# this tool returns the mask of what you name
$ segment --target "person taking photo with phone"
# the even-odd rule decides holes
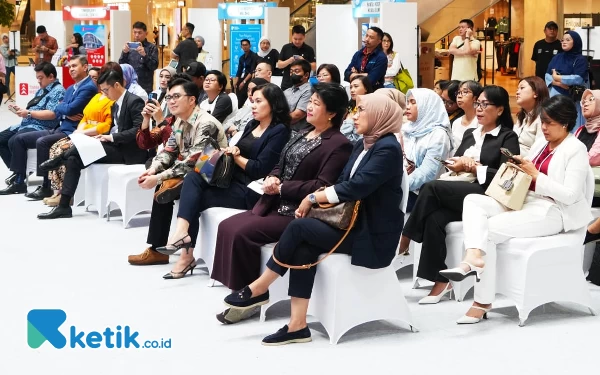
[[[459,22],[458,29],[459,35],[453,38],[448,52],[454,56],[451,80],[465,81],[470,80],[478,81],[477,66],[478,56],[481,46],[479,41],[473,37],[473,32],[474,24],[472,20],[468,19],[464,19]]]

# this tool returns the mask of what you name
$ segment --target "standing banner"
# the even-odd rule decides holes
[[[405,0],[352,0],[353,10],[353,14],[354,18],[375,18],[380,17],[381,7],[381,3],[391,2],[392,3],[405,2]]]
[[[106,41],[106,33],[104,25],[74,25],[74,33],[78,33],[82,35],[84,46],[86,48],[88,61],[92,66],[100,67],[106,63],[106,51],[105,47]]]
[[[235,77],[237,73],[240,58],[244,53],[241,47],[241,40],[248,39],[251,44],[251,50],[256,53],[259,47],[259,43],[262,33],[262,25],[258,24],[231,24],[230,27],[230,56],[230,77]],[[253,72],[245,72],[247,75]]]

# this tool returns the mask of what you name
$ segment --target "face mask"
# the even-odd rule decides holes
[[[292,83],[295,85],[301,82],[303,77],[303,75],[291,74],[290,78],[291,78]]]

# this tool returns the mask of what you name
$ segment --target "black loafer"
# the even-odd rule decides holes
[[[12,173],[9,177],[4,180],[6,185],[8,186],[13,184],[15,179],[16,179],[16,173]]]
[[[55,157],[44,162],[39,165],[38,169],[42,172],[46,173],[59,168],[64,164],[64,160],[63,155],[58,155],[60,156]]]
[[[234,308],[248,308],[263,305],[269,303],[269,291],[263,294],[255,297],[251,297],[252,293],[251,289],[247,286],[242,289],[231,294],[224,298],[225,305]]]
[[[56,206],[51,211],[47,213],[43,213],[38,215],[38,219],[48,219],[67,218],[71,218],[72,216],[72,211],[70,207],[66,207]]]
[[[312,341],[310,329],[307,327],[295,332],[288,332],[288,326],[286,325],[275,333],[266,337],[262,341],[262,345],[269,346],[276,346],[289,344],[294,343],[304,343]]]
[[[21,194],[27,193],[27,186],[25,183],[21,183],[17,184],[15,183],[2,190],[0,190],[0,195],[4,195]]]
[[[51,197],[53,194],[53,190],[45,187],[39,186],[34,192],[25,194],[25,197],[35,201],[41,200],[45,198]]]
[[[259,312],[259,307],[255,306],[256,307],[246,308],[245,309],[239,308],[234,309],[232,308],[228,308],[222,312],[216,315],[218,321],[224,324],[234,324],[247,319],[251,318]]]
[[[592,242],[596,242],[600,240],[600,233],[594,234],[593,234],[588,231],[586,231],[586,235],[585,237],[584,244],[590,243]]]

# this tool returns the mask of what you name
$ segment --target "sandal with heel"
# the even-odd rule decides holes
[[[186,276],[187,272],[190,272],[190,276],[193,275],[193,271],[196,267],[197,265],[195,260],[194,258],[182,271],[178,272],[171,271],[163,276],[164,279],[180,279]]]
[[[187,234],[182,238],[169,245],[164,246],[156,248],[156,251],[162,254],[167,255],[171,255],[180,250],[181,249],[185,249],[187,254],[189,249],[191,248],[191,237]],[[183,241],[187,238],[190,238],[190,242],[187,242]]]

